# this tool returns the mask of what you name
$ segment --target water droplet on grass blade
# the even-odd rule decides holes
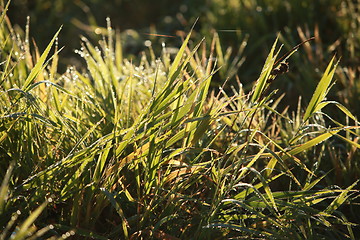
[[[151,47],[152,44],[150,40],[146,40],[144,43],[145,46],[147,47]]]
[[[94,34],[100,35],[102,31],[101,32],[101,28],[97,27],[99,28],[96,28],[94,32],[96,33]]]

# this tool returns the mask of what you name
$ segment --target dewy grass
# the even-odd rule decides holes
[[[343,189],[329,185],[324,174],[314,158],[314,154],[323,151],[323,159],[332,153],[322,149],[331,149],[337,144],[328,140],[338,135],[344,147],[359,147],[354,137],[358,136],[357,127],[339,123],[333,128],[326,127],[320,105],[325,98],[329,85],[320,93],[316,90],[314,96],[322,96],[308,105],[310,110],[304,112],[299,103],[299,110],[293,114],[277,109],[282,97],[277,98],[275,92],[263,93],[278,53],[275,42],[251,96],[247,95],[240,86],[230,94],[222,90],[217,95],[210,90],[210,83],[218,68],[213,58],[221,49],[220,42],[214,38],[210,51],[201,43],[191,48],[189,33],[176,56],[172,56],[163,49],[162,58],[155,59],[143,53],[138,65],[123,57],[120,32],[115,34],[108,19],[107,34],[97,47],[83,37],[82,48],[77,51],[86,65],[86,69],[69,68],[65,74],[57,74],[58,49],[49,57],[58,32],[44,51],[32,66],[26,58],[14,57],[29,55],[30,42],[19,40],[3,21],[1,27],[2,67],[0,157],[1,155],[0,238],[30,239],[41,238],[62,239],[70,237],[92,239],[219,239],[227,238],[298,239],[327,239],[334,238],[355,239],[353,216],[342,209],[345,204],[355,208],[358,200],[357,182],[353,182]],[[351,116],[349,110],[343,108],[347,116]],[[332,71],[324,77],[329,80]]]

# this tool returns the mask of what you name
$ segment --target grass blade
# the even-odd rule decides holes
[[[355,187],[359,181],[358,179],[357,181],[340,193],[326,209],[324,212],[328,214],[331,214],[337,209],[346,201],[349,196],[348,194],[351,190],[351,189]]]
[[[260,76],[257,81],[255,87],[251,100],[252,102],[256,102],[260,99],[261,95],[264,90],[266,83],[270,75],[272,69],[274,65],[278,53],[277,52],[274,56],[275,49],[278,41],[278,38],[277,38],[274,43],[268,56],[266,60],[262,70]]]
[[[47,202],[46,202],[41,205],[34,211],[31,214],[23,223],[19,228],[18,232],[16,232],[16,234],[13,240],[20,240],[25,238],[30,230],[31,229],[29,229],[34,222],[39,216],[45,208],[47,204]]]
[[[45,50],[32,70],[26,79],[22,87],[22,90],[27,91],[31,83],[45,67],[44,64],[49,53],[57,37],[60,32],[62,27],[60,27],[60,28],[55,34],[53,38],[50,42]]]
[[[336,67],[338,63],[337,62],[334,66],[333,64],[335,57],[335,55],[331,60],[326,69],[320,81],[317,86],[303,117],[303,121],[306,122],[316,111],[320,111],[322,107],[326,106],[326,104],[322,105],[320,105],[325,98],[328,91],[329,91],[329,87],[335,72]]]
[[[15,163],[13,162],[11,162],[9,167],[1,184],[0,191],[0,216],[3,214],[6,202],[8,196],[9,182],[11,177],[12,171],[14,167]]]

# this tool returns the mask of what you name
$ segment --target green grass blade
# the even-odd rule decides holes
[[[1,26],[4,20],[10,4],[11,0],[8,0],[8,1],[4,9],[2,9],[2,13],[0,19],[0,26]]]
[[[51,49],[57,37],[60,32],[62,27],[60,27],[60,28],[55,34],[53,38],[50,42],[45,50],[32,70],[26,79],[21,89],[24,91],[28,91],[30,85],[33,81],[38,75],[45,67],[44,64]]]
[[[175,73],[179,67],[181,62],[181,60],[183,57],[189,40],[192,32],[191,30],[190,32],[185,39],[176,56],[169,70],[168,79],[169,80],[168,84],[170,84],[172,83],[174,79],[173,78]]]
[[[316,111],[320,111],[322,107],[326,106],[324,105],[320,105],[320,103],[324,100],[329,89],[330,84],[334,75],[337,64],[333,65],[334,59],[335,61],[335,55],[331,60],[326,69],[320,81],[317,86],[303,117],[303,121],[306,122]]]
[[[335,105],[344,113],[349,117],[354,120],[354,121],[358,123],[358,121],[356,117],[344,106],[341,104],[337,102],[334,102]]]
[[[117,212],[119,215],[121,219],[122,227],[125,239],[129,239],[128,230],[129,226],[122,209],[120,205],[116,200],[114,197],[114,195],[104,188],[101,189],[101,190],[105,195],[110,202],[112,206]]]
[[[78,142],[77,142],[68,155],[72,154],[77,148],[80,145],[94,132],[99,125],[103,122],[104,118],[102,118],[102,119],[92,126],[92,128],[87,131]]]
[[[321,135],[316,137],[297,147],[293,149],[288,152],[291,156],[303,152],[312,147],[326,140],[334,135],[340,131],[341,130],[333,130],[322,134]]]
[[[8,168],[7,172],[6,172],[5,176],[2,181],[0,189],[0,216],[3,214],[6,202],[8,195],[9,183],[11,176],[13,168],[14,168],[15,162],[12,162]]]
[[[252,95],[251,101],[253,102],[257,102],[261,96],[262,92],[263,92],[267,81],[269,77],[274,64],[278,54],[277,52],[274,56],[275,49],[278,41],[278,37],[277,37],[266,60],[260,75],[256,83],[254,91]]]
[[[347,142],[353,146],[359,149],[360,149],[360,144],[359,144],[356,142],[349,139],[345,137],[340,135],[341,134],[336,134],[336,136],[342,139],[346,142]]]
[[[243,234],[250,234],[250,236],[266,236],[271,237],[271,234],[268,233],[264,231],[258,231],[254,229],[235,224],[217,223],[213,223],[203,227],[206,228],[218,228],[229,229],[240,232]],[[269,239],[271,239],[270,237]]]
[[[357,180],[357,181],[347,188],[340,193],[326,209],[324,212],[328,214],[331,214],[337,209],[346,201],[349,196],[348,194],[351,190],[353,188],[358,184],[359,180]]]
[[[27,219],[23,222],[19,228],[19,229],[14,238],[11,239],[16,240],[18,240],[25,239],[25,238],[29,232],[30,229],[29,229],[34,222],[39,216],[45,208],[47,204],[47,202],[46,202],[41,205],[34,211],[33,211]]]

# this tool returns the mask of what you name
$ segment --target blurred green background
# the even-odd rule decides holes
[[[61,70],[65,71],[67,65],[82,65],[73,50],[80,48],[80,35],[84,35],[94,41],[101,39],[101,34],[95,34],[94,30],[98,26],[106,27],[106,18],[110,17],[113,27],[119,29],[123,34],[125,54],[136,59],[141,51],[146,50],[144,43],[147,39],[152,40],[155,53],[159,53],[163,41],[169,46],[175,47],[181,45],[181,38],[156,37],[147,35],[151,33],[178,36],[180,31],[187,33],[198,17],[192,42],[199,42],[204,36],[209,46],[215,30],[219,35],[224,53],[228,47],[232,47],[231,56],[233,59],[237,56],[245,60],[236,73],[242,83],[251,83],[257,78],[270,47],[279,33],[281,33],[280,41],[284,44],[282,55],[304,39],[315,36],[316,40],[311,43],[311,47],[301,47],[299,52],[290,59],[290,72],[286,75],[287,79],[273,85],[288,93],[285,100],[296,99],[300,95],[310,99],[312,91],[307,90],[314,88],[328,62],[335,53],[341,58],[341,69],[337,71],[338,83],[332,94],[337,99],[348,101],[347,106],[353,109],[355,114],[359,114],[360,110],[356,103],[360,91],[355,80],[359,74],[359,62],[360,30],[359,24],[360,18],[358,1],[344,0],[205,0],[198,1],[182,0],[167,1],[163,0],[152,1],[140,0],[114,0],[110,1],[92,0],[85,1],[77,0],[13,0],[10,6],[9,16],[13,23],[25,29],[27,16],[30,16],[30,34],[42,51],[60,25],[64,26],[60,35],[59,44],[65,47],[61,54]],[[215,83],[219,84],[226,79],[230,62],[224,64]],[[230,82],[235,80],[234,73]],[[346,88],[350,84],[352,89]]]
[[[309,35],[314,36],[315,25],[319,27],[319,32],[323,42],[327,45],[334,43],[338,39],[343,40],[347,39],[353,24],[347,15],[351,14],[348,6],[353,1],[333,0],[290,0],[286,1],[280,0],[204,0],[200,1],[178,0],[171,1],[161,0],[154,1],[138,0],[114,0],[110,1],[92,0],[85,1],[77,0],[13,0],[10,6],[9,14],[12,21],[24,28],[26,23],[26,17],[30,16],[31,32],[37,43],[43,48],[59,26],[64,25],[59,41],[66,45],[67,51],[71,51],[79,45],[78,34],[91,34],[89,26],[106,26],[106,17],[110,17],[113,26],[122,30],[129,29],[135,29],[141,32],[149,32],[149,28],[155,28],[160,34],[175,35],[177,30],[188,31],[198,16],[199,18],[196,28],[202,36],[210,37],[213,29],[218,31],[221,39],[228,45],[236,46],[245,35],[249,33],[251,46],[247,53],[254,54],[258,58],[259,49],[264,49],[263,54],[267,54],[266,48],[273,42],[278,32],[285,35],[291,44],[299,41],[297,27],[309,31]],[[146,38],[145,34],[140,37]]]

